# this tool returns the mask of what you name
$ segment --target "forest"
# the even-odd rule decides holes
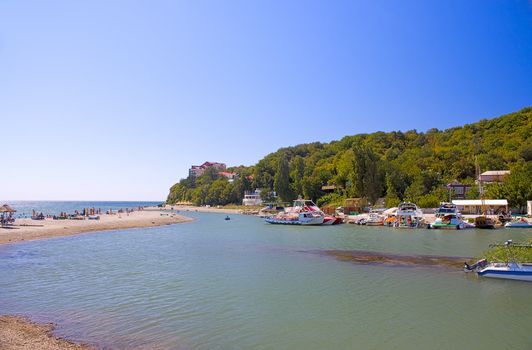
[[[238,166],[227,169],[239,175],[232,183],[211,168],[198,178],[188,176],[171,187],[166,203],[188,202],[198,205],[215,205],[240,204],[245,192],[260,189],[264,200],[290,202],[299,196],[314,200],[319,205],[342,205],[345,198],[364,198],[371,204],[376,202],[378,198],[385,198],[386,206],[391,207],[402,201],[413,201],[421,207],[437,207],[440,201],[448,200],[449,192],[446,185],[452,181],[474,185],[478,170],[512,170],[503,183],[485,186],[486,198],[507,198],[512,208],[525,209],[527,200],[532,200],[532,106],[516,112],[491,119],[483,119],[478,122],[444,130],[432,129],[422,132],[414,130],[359,134],[328,143],[309,143],[283,148],[269,154],[252,166]],[[472,199],[479,198],[478,186],[473,186],[465,196]],[[323,191],[323,186],[330,186],[328,191]]]

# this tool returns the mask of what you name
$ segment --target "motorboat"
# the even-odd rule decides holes
[[[383,216],[376,213],[369,213],[369,215],[365,222],[365,225],[368,226],[383,226],[385,218]]]
[[[285,213],[280,213],[275,216],[271,217],[265,219],[266,222],[272,224],[297,225],[322,225],[324,221],[324,216],[317,213],[308,212],[292,213]]]
[[[274,216],[265,219],[266,222],[273,224],[304,225],[334,225],[342,222],[341,218],[326,215],[312,200],[296,199],[292,207],[286,208],[281,212]]]
[[[442,202],[439,208],[435,214],[436,218],[434,222],[429,224],[427,228],[438,229],[448,229],[455,230],[464,229],[470,227],[470,225],[461,219],[461,215],[454,204],[450,203]]]
[[[493,262],[489,263],[485,258],[472,265],[465,263],[464,268],[465,271],[475,271],[480,276],[490,278],[509,279],[513,280],[530,281],[532,282],[532,263],[512,261],[513,259],[508,258],[506,262]],[[514,245],[511,240],[507,240],[504,245],[508,250],[508,257],[511,257],[511,247],[532,248],[532,245],[521,244],[519,245]]]
[[[495,227],[495,221],[491,218],[488,216],[483,215],[475,218],[475,227],[481,229],[494,229]]]
[[[508,222],[504,225],[507,228],[532,228],[532,224],[525,219],[523,218],[520,219],[520,220]]]
[[[485,267],[477,271],[478,275],[484,277],[518,280],[527,281],[532,281],[532,264],[524,263],[509,262],[507,263],[490,263]]]
[[[404,202],[399,205],[395,215],[396,219],[393,227],[400,228],[417,228],[421,226],[423,219],[423,215],[422,211],[418,208],[416,204],[409,202]]]

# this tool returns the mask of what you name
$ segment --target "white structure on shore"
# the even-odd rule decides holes
[[[262,204],[262,200],[260,195],[261,191],[262,190],[257,189],[252,193],[245,193],[244,197],[242,202],[244,206],[255,206],[260,205]]]
[[[472,214],[482,214],[483,210],[483,207],[485,207],[489,214],[495,214],[502,211],[508,212],[508,201],[505,199],[487,199],[483,200],[479,199],[475,199],[471,200],[453,200],[452,203],[456,205],[459,211],[463,213]]]

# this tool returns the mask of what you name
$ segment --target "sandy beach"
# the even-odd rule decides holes
[[[94,350],[97,348],[84,344],[77,344],[68,340],[56,337],[52,333],[54,328],[53,324],[38,324],[31,321],[29,319],[17,316],[0,316],[0,349],[5,350],[31,350],[35,349],[46,350]]]
[[[118,214],[101,214],[99,220],[55,220],[48,218],[44,220],[34,220],[27,218],[17,219],[15,224],[0,228],[0,244],[14,243],[16,242],[34,240],[56,237],[66,236],[90,232],[134,228],[149,227],[173,224],[192,221],[192,219],[179,215],[157,210],[146,210],[142,211],[135,211],[128,214],[124,213]]]

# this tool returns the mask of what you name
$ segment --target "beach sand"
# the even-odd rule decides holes
[[[0,244],[13,243],[17,242],[73,235],[88,232],[124,229],[166,225],[192,221],[192,219],[183,216],[161,211],[153,210],[144,210],[142,211],[135,211],[128,214],[124,213],[111,215],[105,214],[100,215],[100,220],[55,220],[51,219],[39,220],[33,220],[28,218],[16,219],[15,223],[6,227],[0,228]]]
[[[53,324],[37,324],[25,318],[17,316],[0,316],[0,349],[5,350],[32,350],[36,349],[43,350],[92,350],[97,348],[84,344],[77,344],[65,339],[54,337],[52,333],[54,328]]]

